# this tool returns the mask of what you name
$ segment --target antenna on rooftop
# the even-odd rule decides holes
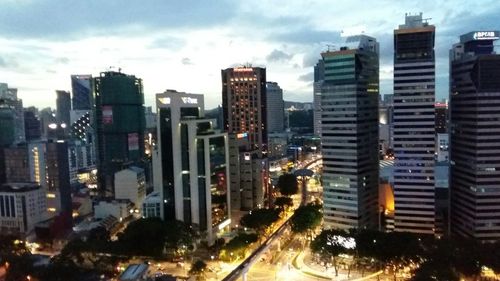
[[[335,45],[331,44],[327,44],[326,43],[327,49],[328,52],[336,50],[335,49]]]

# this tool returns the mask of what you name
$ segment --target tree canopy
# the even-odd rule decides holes
[[[298,193],[298,187],[297,178],[295,175],[291,174],[282,174],[278,179],[278,181],[277,186],[281,194],[285,196],[290,196]]]
[[[320,225],[322,218],[321,205],[309,204],[305,206],[300,206],[294,213],[291,219],[291,228],[293,232],[298,233],[305,233],[316,228],[316,227]]]
[[[251,211],[245,215],[241,218],[240,223],[242,226],[250,228],[262,234],[266,228],[270,226],[279,219],[280,212],[275,209],[269,209],[263,208],[261,209],[256,209]]]
[[[282,197],[276,197],[274,204],[279,208],[283,210],[287,207],[289,207],[293,206],[293,199],[289,197],[280,196]]]

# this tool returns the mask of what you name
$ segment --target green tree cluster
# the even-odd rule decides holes
[[[298,188],[297,177],[293,174],[282,174],[278,179],[278,181],[277,186],[280,192],[283,196],[290,196],[298,193]]]
[[[308,234],[321,224],[322,216],[322,205],[316,204],[309,204],[304,206],[301,206],[295,210],[290,222],[291,224],[291,230],[296,233],[304,234]]]
[[[256,231],[260,235],[265,235],[268,228],[274,223],[279,220],[280,211],[276,209],[269,209],[263,208],[261,209],[256,209],[251,211],[245,215],[241,218],[240,223],[242,226],[250,228]]]

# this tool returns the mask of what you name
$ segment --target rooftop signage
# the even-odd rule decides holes
[[[183,97],[181,98],[184,104],[198,104],[198,99],[196,98],[187,97]]]
[[[479,32],[474,32],[473,37],[474,40],[492,40],[499,39],[499,35],[497,31],[477,31]]]

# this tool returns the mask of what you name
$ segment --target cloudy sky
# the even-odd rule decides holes
[[[276,1],[172,0],[0,0],[0,81],[18,88],[25,105],[55,106],[55,89],[70,90],[70,74],[98,74],[113,67],[120,67],[124,73],[133,74],[143,79],[147,105],[152,105],[155,93],[168,89],[205,94],[207,107],[212,108],[221,102],[220,69],[247,63],[267,67],[267,80],[278,82],[284,90],[285,100],[312,101],[312,67],[329,43],[340,47],[342,39],[339,33],[361,31],[377,38],[381,46],[381,94],[391,94],[392,82],[393,29],[404,22],[404,14],[422,12],[436,27],[437,83],[437,97],[442,98],[447,95],[448,50],[460,34],[475,30],[500,30],[500,0],[421,0],[417,1],[369,0],[360,1],[345,0]]]

